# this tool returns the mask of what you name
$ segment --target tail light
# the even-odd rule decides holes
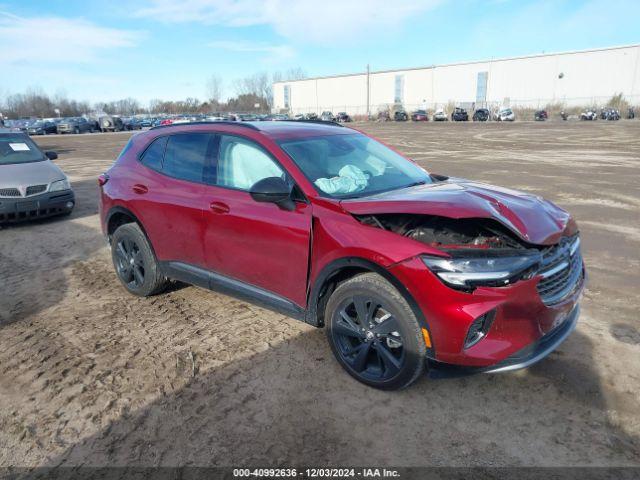
[[[107,174],[101,174],[98,178],[98,183],[100,187],[104,186],[108,181],[109,179],[109,175]]]

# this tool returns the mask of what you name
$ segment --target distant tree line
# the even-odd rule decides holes
[[[189,97],[183,100],[171,100],[153,99],[145,105],[134,98],[125,98],[113,101],[92,103],[69,98],[65,95],[60,93],[50,96],[39,88],[29,88],[23,93],[0,95],[0,112],[6,118],[41,117],[46,118],[59,116],[64,117],[79,116],[93,112],[104,112],[110,114],[130,115],[141,114],[170,114],[226,112],[246,112],[265,113],[270,111],[273,104],[272,84],[276,81],[301,79],[307,76],[299,67],[285,72],[277,72],[271,75],[267,73],[259,73],[236,80],[231,84],[234,95],[224,100],[224,85],[222,79],[216,75],[209,76],[205,84],[205,100]]]

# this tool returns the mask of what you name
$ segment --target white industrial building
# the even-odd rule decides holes
[[[423,108],[431,109],[455,105],[471,108],[482,106],[541,107],[550,104],[562,103],[567,106],[604,105],[613,95],[621,93],[632,104],[640,105],[640,45],[626,46],[468,62],[395,70],[377,71],[276,82],[273,86],[274,111],[295,114],[328,111],[335,113],[344,111],[352,115],[375,114],[381,110],[397,104],[408,110]]]

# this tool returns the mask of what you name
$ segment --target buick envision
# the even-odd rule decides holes
[[[585,276],[576,223],[567,212],[538,196],[461,179],[431,174],[391,148],[358,131],[333,123],[287,121],[246,123],[218,122],[158,127],[132,137],[113,166],[101,178],[101,226],[108,239],[117,276],[128,292],[141,296],[157,294],[173,279],[235,295],[324,328],[336,359],[355,379],[376,388],[393,389],[409,386],[427,366],[434,373],[446,371],[451,364],[466,372],[494,372],[523,368],[545,357],[570,334],[578,318],[578,302]]]

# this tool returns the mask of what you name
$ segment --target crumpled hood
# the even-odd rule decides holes
[[[0,165],[0,188],[17,188],[21,186],[48,184],[54,181],[65,179],[65,176],[61,169],[49,160],[45,161]]]
[[[496,220],[527,242],[540,245],[549,245],[557,243],[561,236],[573,234],[578,228],[569,213],[552,203],[538,196],[513,190],[451,177],[450,180],[393,191],[358,199],[342,200],[341,205],[346,211],[354,215],[377,214],[418,214],[457,218],[491,218]]]

